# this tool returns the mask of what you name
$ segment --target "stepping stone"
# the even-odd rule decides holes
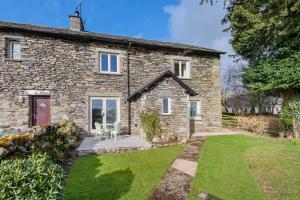
[[[185,173],[191,175],[189,176],[195,177],[196,172],[198,163],[193,161],[186,160],[180,159],[176,159],[174,163],[173,163],[171,167],[181,171]]]
[[[187,146],[177,158],[172,165],[168,170],[163,178],[160,183],[153,192],[148,200],[186,200],[191,190],[191,184],[194,177],[196,173],[198,163],[199,153],[201,149],[204,139],[202,138],[196,138],[196,140],[187,145]]]

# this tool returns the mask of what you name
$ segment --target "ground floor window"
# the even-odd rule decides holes
[[[162,108],[162,114],[166,115],[171,114],[171,103],[170,98],[165,97],[164,99],[163,97]]]
[[[191,118],[198,117],[200,114],[200,102],[198,101],[190,101],[190,116]]]
[[[110,98],[92,97],[90,101],[91,129],[94,130],[95,128],[95,122],[97,122],[102,126],[105,128],[111,128],[115,122],[120,120],[120,103],[119,98]]]

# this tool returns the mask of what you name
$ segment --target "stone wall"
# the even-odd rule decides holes
[[[203,129],[209,128],[220,127],[221,125],[221,109],[220,68],[220,62],[219,57],[215,57],[210,55],[200,54],[192,54],[186,55],[182,53],[174,52],[150,51],[152,50],[143,49],[138,51],[131,51],[130,64],[133,68],[130,72],[131,74],[130,78],[131,82],[131,91],[134,91],[140,88],[147,83],[151,81],[167,69],[173,70],[173,60],[186,60],[190,62],[191,71],[191,75],[190,79],[183,79],[183,81],[199,94],[189,100],[195,100],[200,102],[201,106],[201,116],[193,121],[191,125],[195,123],[194,132],[198,132]]]
[[[133,125],[132,132],[135,134],[141,134],[141,132],[144,137],[142,125],[140,121],[140,116],[141,112],[153,111],[154,110],[158,111],[161,125],[162,133],[166,135],[171,134],[176,134],[179,138],[183,138],[187,136],[188,132],[188,102],[189,97],[185,92],[183,88],[175,81],[172,79],[167,80],[163,80],[157,84],[157,86],[150,91],[144,94],[132,104],[134,108],[133,117]],[[166,97],[170,98],[171,104],[171,113],[167,115],[162,114],[162,97]]]
[[[93,96],[112,97],[120,97],[120,112],[123,129],[127,131],[128,119],[127,86],[127,46],[113,45],[106,43],[68,40],[27,33],[19,34],[8,32],[0,32],[0,128],[14,128],[25,129],[31,125],[30,113],[31,101],[31,96],[25,93],[29,90],[48,91],[51,98],[51,121],[55,122],[63,119],[72,119],[84,130],[89,132],[89,98]],[[197,127],[202,128],[209,126],[221,126],[220,84],[219,57],[205,54],[186,54],[182,51],[178,51],[138,48],[133,45],[130,51],[130,89],[132,93],[167,69],[173,69],[173,59],[181,59],[190,60],[192,79],[183,80],[200,95],[193,98],[201,101],[201,119]],[[120,56],[120,74],[114,75],[107,75],[99,73],[98,66],[98,53],[104,51],[116,51]],[[19,37],[21,44],[21,60],[11,60],[6,58],[5,46],[7,37]],[[136,108],[133,105],[133,113]]]

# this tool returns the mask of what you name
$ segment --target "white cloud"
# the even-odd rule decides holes
[[[222,68],[225,68],[233,63],[233,59],[228,56],[234,54],[231,44],[229,43],[230,35],[231,34],[223,32],[224,26],[221,25],[221,21],[225,14],[225,10],[223,8],[223,3],[221,2],[217,3],[212,6],[209,4],[200,5],[199,2],[201,1],[193,0],[181,0],[178,5],[169,5],[164,7],[164,11],[170,15],[169,22],[169,30],[171,37],[173,41],[192,44],[215,49],[227,52],[227,54],[222,56],[221,61]]]
[[[135,35],[132,36],[135,38],[143,38],[143,33],[141,32]]]

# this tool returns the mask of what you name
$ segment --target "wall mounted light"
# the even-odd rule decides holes
[[[24,96],[20,96],[19,99],[19,103],[23,104],[24,102],[25,104],[25,97]]]

